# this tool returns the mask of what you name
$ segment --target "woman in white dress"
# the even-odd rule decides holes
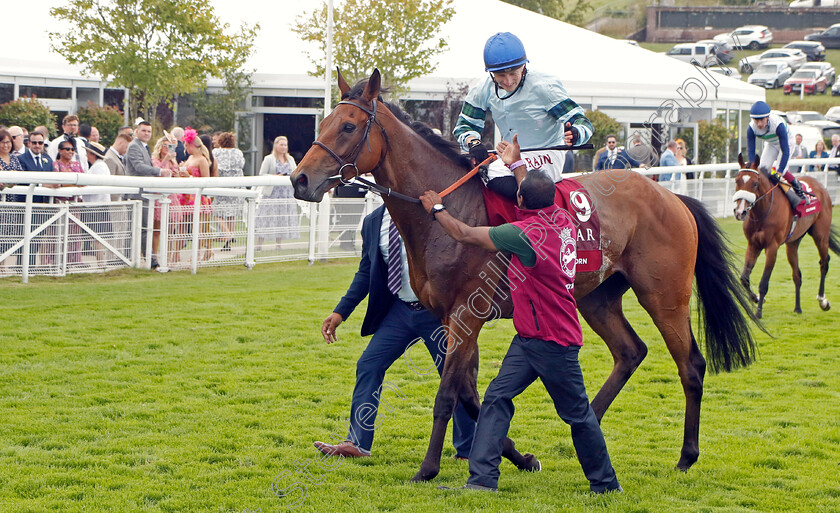
[[[264,239],[274,239],[278,248],[282,239],[296,239],[300,238],[299,231],[298,206],[293,197],[293,188],[290,184],[279,186],[262,186],[260,203],[257,211],[256,228],[256,234],[258,238],[258,247],[262,247]],[[284,136],[279,136],[274,139],[273,151],[264,158],[260,171],[260,175],[290,175],[296,167],[295,159],[288,153],[288,139]]]

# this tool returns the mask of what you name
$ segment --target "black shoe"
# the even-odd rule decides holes
[[[154,270],[160,267],[157,258],[154,256],[152,256],[151,261],[151,269]]]
[[[617,493],[623,493],[623,489],[620,485],[616,488],[608,488],[600,491],[592,490],[592,492],[596,494]]]

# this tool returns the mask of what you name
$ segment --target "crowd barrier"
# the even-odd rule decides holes
[[[159,223],[158,271],[189,270],[194,273],[201,267],[240,265],[250,268],[259,263],[295,260],[321,261],[326,259],[359,256],[361,249],[360,228],[363,218],[383,201],[371,192],[364,198],[333,198],[326,194],[321,203],[306,203],[292,199],[290,178],[283,176],[224,178],[170,178],[103,176],[67,173],[5,172],[0,172],[0,184],[22,184],[0,191],[0,277],[20,276],[25,284],[31,275],[62,276],[72,273],[99,272],[128,267],[152,269],[153,230],[142,229]],[[737,163],[632,170],[645,175],[673,174],[673,180],[658,183],[674,192],[700,199],[717,218],[732,215]],[[815,166],[819,171],[807,173],[825,185],[836,205],[840,186],[838,174],[826,168],[828,164],[840,164],[840,158],[791,160],[791,166]],[[599,177],[600,188],[620,187],[627,170],[613,170]],[[268,187],[287,188],[280,198],[262,197],[259,190]],[[112,202],[85,202],[85,196],[111,194]],[[59,189],[44,185],[62,185]]]

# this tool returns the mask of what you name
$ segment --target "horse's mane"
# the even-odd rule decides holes
[[[380,95],[377,99],[384,104],[400,121],[408,126],[441,153],[454,163],[465,169],[469,169],[472,167],[468,157],[460,152],[460,146],[457,142],[448,140],[434,132],[430,126],[423,122],[419,121],[412,121],[406,113],[395,103],[388,102],[384,101]],[[355,84],[348,93],[342,96],[342,100],[350,100],[360,98],[368,81],[367,79],[363,79]],[[387,93],[390,90],[382,87],[381,92]]]

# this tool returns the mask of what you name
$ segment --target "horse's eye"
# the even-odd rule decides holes
[[[349,123],[345,123],[342,128],[343,131],[349,133],[353,132],[356,128],[355,124]]]

